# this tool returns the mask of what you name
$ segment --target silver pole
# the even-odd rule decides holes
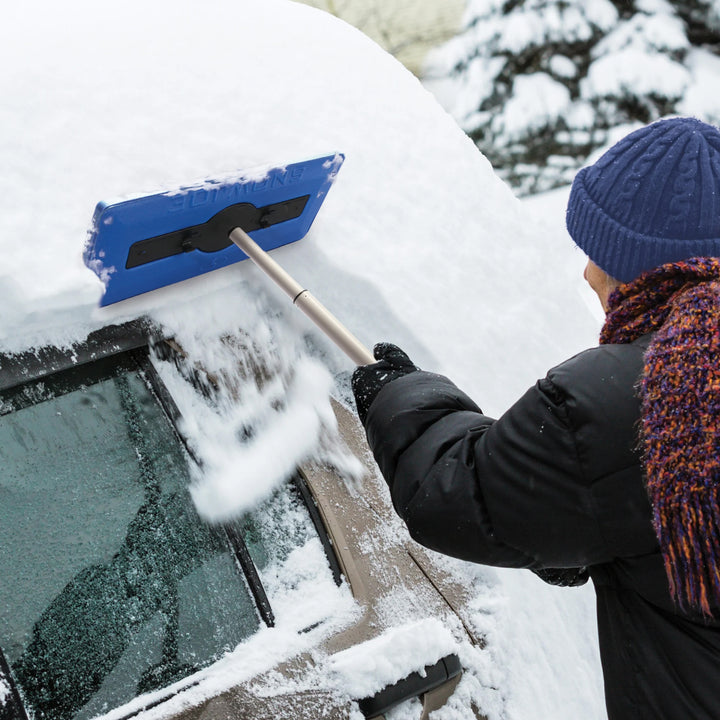
[[[357,365],[367,365],[376,362],[372,353],[331,313],[308,291],[304,288],[291,276],[243,230],[239,227],[232,230],[229,236],[233,243],[237,246],[292,299],[293,303],[338,347]]]

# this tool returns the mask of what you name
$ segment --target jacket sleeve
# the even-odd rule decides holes
[[[427,547],[462,559],[503,567],[553,568],[586,566],[611,561],[614,551],[604,537],[598,515],[606,510],[597,501],[597,486],[586,475],[565,397],[549,377],[538,382],[497,421],[482,414],[479,407],[444,376],[418,371],[385,385],[371,407],[366,422],[368,440],[381,471],[389,485],[393,503],[414,538]],[[637,501],[639,514],[649,514],[644,490]],[[655,538],[645,538],[649,552]]]

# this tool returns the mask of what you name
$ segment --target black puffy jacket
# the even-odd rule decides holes
[[[720,624],[680,612],[672,602],[651,518],[638,445],[640,404],[633,389],[642,371],[643,355],[649,341],[648,335],[628,345],[603,345],[582,353],[553,369],[497,420],[484,416],[476,404],[447,378],[419,370],[384,385],[369,410],[365,424],[370,447],[389,486],[395,508],[417,541],[442,553],[488,565],[529,569],[588,567],[596,589],[600,646],[609,720],[720,719]]]

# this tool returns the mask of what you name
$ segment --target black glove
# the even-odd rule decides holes
[[[355,399],[359,418],[364,424],[369,408],[382,387],[386,384],[396,379],[419,369],[399,347],[389,343],[379,343],[373,348],[373,353],[378,362],[369,365],[357,367],[352,375],[351,384]]]
[[[579,568],[554,568],[534,569],[531,571],[545,582],[551,585],[566,587],[577,587],[583,585],[588,581],[589,575],[587,568],[583,567]]]

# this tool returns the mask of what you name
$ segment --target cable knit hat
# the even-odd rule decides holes
[[[693,118],[673,118],[656,122],[629,134],[610,149],[594,164],[580,170],[574,181],[567,207],[566,222],[571,237],[593,262],[612,277],[624,283],[631,281],[643,272],[664,264],[693,257],[720,257],[720,130]]]

